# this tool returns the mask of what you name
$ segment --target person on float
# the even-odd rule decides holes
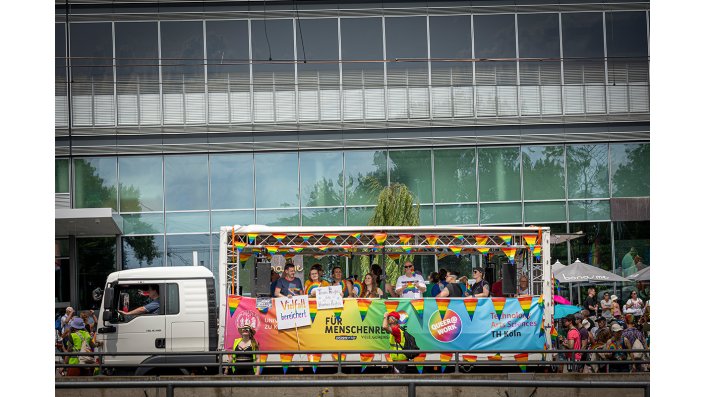
[[[403,298],[420,299],[427,288],[424,280],[422,276],[414,273],[414,266],[412,262],[406,261],[403,265],[405,273],[397,278],[395,289],[395,292],[398,296]]]
[[[361,288],[360,298],[383,298],[383,293],[381,289],[375,282],[375,278],[371,273],[367,273],[364,277],[363,281],[362,290]]]
[[[304,290],[306,294],[312,297],[316,297],[316,289],[319,287],[325,287],[331,285],[325,280],[321,280],[319,269],[312,267],[309,271],[309,275],[304,285]]]
[[[257,342],[254,337],[256,332],[248,323],[238,328],[238,332],[240,333],[240,337],[235,339],[231,350],[238,352],[258,351],[259,347]],[[254,366],[230,366],[232,374],[244,375],[257,374],[257,371]],[[256,356],[247,354],[233,354],[231,357],[231,362],[242,363],[252,362],[253,364],[256,360]]]

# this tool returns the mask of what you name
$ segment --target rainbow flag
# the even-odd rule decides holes
[[[360,353],[360,360],[364,362],[370,362],[372,361],[374,357],[374,353]],[[364,372],[367,366],[368,365],[362,365],[361,368],[361,372]]]
[[[312,325],[314,321],[317,313],[317,303],[315,298],[309,298],[308,303],[309,301],[309,308],[310,316]]]
[[[242,241],[235,241],[234,245],[236,246],[238,252],[242,252],[243,250],[246,245],[246,243]]]
[[[423,328],[423,321],[424,303],[424,299],[411,299],[410,303],[414,310],[417,314],[421,327]]]
[[[409,245],[402,245],[401,247],[403,251],[407,254],[411,253],[411,251],[412,247]]]
[[[475,238],[475,244],[478,245],[486,245],[488,240],[488,236],[484,235],[476,235]]]
[[[428,245],[435,246],[438,239],[438,236],[436,235],[425,235]]]
[[[374,233],[373,236],[375,240],[379,245],[383,244],[386,240],[387,238],[387,234],[385,233]]]
[[[268,245],[264,247],[266,248],[266,249],[269,254],[272,255],[276,254],[278,251],[278,246],[270,245]]]
[[[320,284],[322,283],[316,282],[315,283],[311,283],[306,290],[306,294],[311,296],[311,292],[322,285]],[[309,298],[309,302],[310,300],[312,298]]]
[[[537,305],[538,303],[539,307],[543,309],[544,307],[544,299],[543,294],[541,294],[538,299]]]
[[[534,246],[533,250],[533,254],[536,260],[539,260],[541,257],[541,246],[539,245],[535,246]]]
[[[419,355],[412,360],[415,362],[420,362],[420,363],[424,362],[426,357],[426,353],[419,353]],[[423,371],[423,366],[421,365],[416,365],[416,369],[420,375]]]
[[[520,353],[514,355],[515,360],[519,362],[523,362],[528,361],[528,353]],[[527,368],[525,364],[519,364],[519,368],[520,368],[522,372],[526,372],[526,368]]]
[[[475,362],[477,361],[477,357],[476,355],[464,354],[462,357],[463,361],[468,362]]]
[[[491,361],[500,361],[502,360],[502,356],[498,353],[494,354],[496,355],[487,356],[487,359]]]
[[[450,298],[435,298],[441,318],[442,319],[444,319],[448,306],[450,302]]]
[[[286,253],[284,256],[285,259],[291,259],[295,257],[295,254],[293,253]]]
[[[459,257],[462,250],[462,247],[458,246],[449,246],[450,250],[458,257]]]
[[[490,248],[484,247],[486,248],[476,248],[477,251],[486,256],[487,256],[488,252],[489,252]]]
[[[358,280],[353,280],[352,284],[353,286],[353,290],[354,290],[356,295],[359,296],[361,292],[362,288],[362,283]]]
[[[545,327],[543,323],[543,321],[540,322],[539,337],[543,337],[545,333]]]
[[[244,267],[244,266],[249,258],[250,258],[252,254],[240,254],[239,257],[240,264]]]
[[[440,361],[443,362],[449,362],[451,359],[453,355],[453,353],[441,353],[440,356]],[[441,367],[441,371],[444,372],[446,368],[446,365],[442,365]]]
[[[348,354],[344,353],[339,354],[341,355],[334,353],[331,354],[333,360],[336,361],[338,361],[340,357],[340,361],[346,361],[346,357],[347,355]]]
[[[337,238],[340,235],[336,234],[324,234],[324,237],[328,238],[331,242],[335,243]]]
[[[526,318],[529,319],[531,303],[532,303],[532,296],[528,295],[526,296],[521,296],[517,298]]]
[[[391,254],[387,254],[388,257],[393,260],[398,260],[400,258],[401,254],[393,254],[389,253]]]
[[[316,363],[320,362],[321,356],[323,355],[319,354],[308,354],[309,362]],[[317,365],[312,365],[312,367],[314,374],[316,373],[317,369]]]
[[[507,245],[511,245],[512,241],[512,235],[499,235],[499,236]]]
[[[279,355],[282,363],[289,363],[292,361],[293,355],[293,354],[288,353],[284,354],[284,353]],[[284,374],[286,374],[288,369],[288,365],[283,364],[282,367]]]
[[[265,363],[267,360],[268,354],[260,354],[259,356],[259,360],[257,360],[261,363]],[[264,368],[263,366],[257,366],[257,374],[260,376]]]
[[[452,236],[455,237],[453,238],[460,240],[461,240],[465,237],[464,236],[463,234],[457,234]]]
[[[402,294],[407,292],[411,292],[414,293],[418,291],[418,289],[415,283],[413,282],[406,282],[402,292]]]
[[[299,234],[299,238],[300,237],[304,240],[302,241],[308,243],[309,238],[313,236],[313,234]]]
[[[505,247],[501,248],[501,249],[508,258],[510,263],[513,264],[514,264],[514,260],[516,252],[516,248],[503,248]]]
[[[401,234],[397,237],[399,238],[399,243],[404,244],[408,244],[408,243],[413,236],[414,235],[405,234]]]
[[[338,307],[340,308],[335,308],[333,309],[335,318],[340,322],[343,309],[343,307]]]
[[[533,251],[535,245],[536,245],[538,235],[523,235],[523,238],[529,247],[529,251]]]
[[[276,242],[282,243],[283,238],[284,238],[288,235],[284,234],[272,234],[272,236],[278,241]]]
[[[556,341],[557,341],[558,333],[555,327],[553,326],[552,325],[551,333],[551,335],[550,333],[552,343],[555,345]]]
[[[398,304],[399,306],[399,301],[393,300],[387,300],[383,303],[385,303],[385,308],[387,313],[389,313],[397,310]]]
[[[319,250],[324,252],[328,250],[329,246],[325,245],[321,246],[318,247]]]
[[[373,300],[369,299],[357,299],[357,304],[358,308],[361,318],[362,322],[364,322],[366,316],[369,308]]]
[[[351,234],[350,235],[350,236],[356,239],[359,239],[361,237],[361,233],[359,232]]]
[[[472,321],[478,302],[478,298],[467,298],[465,299],[464,300],[464,304],[471,321]]]
[[[247,235],[248,243],[250,244],[254,244],[255,240],[255,238],[259,235],[256,233],[248,233]]]
[[[506,298],[500,297],[491,297],[492,301],[495,311],[496,312],[498,321],[501,320],[501,315],[503,311],[503,309],[506,303]]]
[[[241,297],[233,295],[229,295],[227,299],[229,310],[230,316],[233,316],[237,309],[239,305]]]

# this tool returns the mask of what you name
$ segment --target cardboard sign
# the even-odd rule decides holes
[[[341,308],[344,306],[342,294],[342,286],[340,285],[332,286],[322,287],[316,288],[316,297],[317,309],[320,310],[336,308]]]
[[[307,295],[298,295],[290,298],[284,297],[274,299],[274,303],[278,328],[280,330],[311,325],[308,297]]]

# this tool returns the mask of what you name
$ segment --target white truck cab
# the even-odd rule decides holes
[[[114,272],[108,276],[98,321],[98,341],[102,342],[101,352],[144,353],[136,356],[103,356],[103,362],[109,373],[142,375],[154,373],[187,373],[205,369],[200,364],[217,362],[216,357],[197,354],[216,350],[218,341],[215,280],[211,271],[201,266],[187,267],[164,267],[144,268]],[[132,315],[121,314],[146,305],[154,301],[158,303],[158,308],[151,313]],[[130,367],[134,365],[153,363],[183,363],[184,367]],[[195,354],[184,356],[168,356],[165,352],[190,352]],[[151,288],[158,290],[158,298],[151,300],[147,291]],[[208,371],[217,371],[212,366]],[[154,309],[155,303],[147,307]]]

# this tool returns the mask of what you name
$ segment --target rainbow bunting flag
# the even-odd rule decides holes
[[[333,309],[336,320],[340,323],[341,319],[341,317],[343,309],[342,307],[338,307],[340,308],[335,308]]]
[[[401,245],[407,244],[413,236],[414,235],[405,234],[401,234],[397,237],[399,238],[399,243],[403,244]]]
[[[499,236],[507,245],[511,245],[512,241],[512,235],[499,235]]]
[[[490,248],[485,247],[483,248],[476,248],[477,251],[486,256],[487,256],[488,252],[489,252]]]
[[[325,257],[325,255],[314,255],[312,256],[316,259],[320,259],[319,260]]]
[[[487,356],[487,359],[491,361],[500,361],[502,360],[502,356],[498,353],[495,354],[490,356]]]
[[[247,261],[251,256],[251,254],[240,254],[239,257],[240,264],[244,267],[244,266]]]
[[[539,337],[543,337],[545,334],[545,327],[543,323],[543,321],[541,321],[540,324]]]
[[[357,303],[362,322],[364,322],[366,316],[369,308],[373,300],[369,299],[357,299]]]
[[[502,247],[501,249],[508,258],[510,263],[510,264],[514,264],[514,260],[516,252],[516,248],[508,248]]]
[[[282,243],[283,238],[284,238],[288,235],[284,234],[272,234],[272,236],[278,241],[276,242]]]
[[[411,253],[411,251],[412,247],[409,245],[402,245],[401,247],[403,251],[407,254]]]
[[[385,360],[387,362],[393,362],[392,357],[391,359],[391,354],[387,353],[384,354]]]
[[[424,362],[426,357],[426,353],[421,353],[412,360],[415,362],[420,362],[420,363]],[[423,371],[423,366],[421,365],[416,365],[416,369],[420,375]]]
[[[358,296],[360,295],[362,288],[362,283],[358,280],[353,280],[352,284],[353,286],[353,290],[355,291],[355,295]]]
[[[288,353],[284,354],[280,354],[281,363],[289,363],[292,361],[293,355],[293,354]],[[288,369],[288,365],[285,365],[283,364],[282,367],[284,374],[286,374]]]
[[[410,303],[417,315],[421,326],[423,329],[423,321],[424,303],[424,299],[411,299]]]
[[[247,235],[248,243],[250,244],[254,244],[255,240],[255,238],[259,235],[256,233],[248,233]]]
[[[359,239],[360,238],[362,233],[358,232],[356,233],[350,234],[350,236],[356,239]]]
[[[514,355],[515,360],[519,362],[523,362],[528,361],[528,353],[520,353]],[[519,368],[520,368],[522,372],[526,372],[526,368],[527,368],[525,364],[519,364]]]
[[[313,234],[299,234],[299,237],[301,237],[303,241],[304,242],[308,243],[309,238],[313,236]]]
[[[386,311],[388,313],[395,311],[396,311],[397,308],[399,304],[399,301],[393,300],[387,300],[384,302]]]
[[[504,307],[506,303],[506,298],[500,297],[491,297],[492,301],[497,317],[497,321],[501,320],[501,315],[503,311]]]
[[[383,245],[387,238],[387,234],[385,233],[375,233],[373,236],[378,245]]]
[[[488,240],[488,236],[484,235],[476,235],[475,238],[476,245],[486,245]]]
[[[254,253],[260,253],[262,252],[262,248],[260,247],[252,247],[251,251]]]
[[[374,353],[360,353],[360,360],[364,362],[370,362],[372,361],[374,357]],[[361,368],[361,372],[364,372],[367,366],[368,365],[362,365]]]
[[[555,327],[552,326],[551,332],[550,337],[551,335],[551,340],[554,345],[554,347],[557,340],[558,334],[558,333]]]
[[[329,246],[325,245],[323,246],[319,246],[318,248],[319,250],[324,252],[328,250]]]
[[[519,296],[517,299],[521,307],[523,312],[527,319],[529,319],[531,303],[532,303],[532,296],[528,295],[526,296]]]
[[[293,253],[286,253],[284,256],[285,259],[293,259],[296,255]]]
[[[309,362],[316,363],[320,362],[321,356],[323,355],[319,354],[308,354]],[[317,365],[312,365],[312,367],[314,374],[316,373],[317,369]]]
[[[463,361],[468,362],[475,362],[477,361],[477,357],[476,355],[464,354],[462,357]]]
[[[438,239],[438,236],[436,235],[425,235],[428,245],[433,246],[435,246]]]
[[[440,361],[443,362],[449,362],[451,359],[453,355],[453,353],[441,353],[440,356]],[[441,367],[441,371],[444,372],[446,368],[446,365],[442,365]]]
[[[533,251],[535,245],[536,245],[538,235],[523,235],[523,238],[529,247],[529,251]]]
[[[449,246],[450,250],[458,257],[459,257],[462,250],[462,247],[458,246]]]
[[[453,238],[460,240],[461,240],[465,237],[464,236],[463,234],[457,234],[452,236],[455,237]]]
[[[260,354],[259,356],[259,360],[257,360],[261,363],[265,363],[267,360],[268,354]],[[257,374],[260,375],[261,375],[264,368],[263,366],[257,366]]]
[[[334,353],[331,354],[333,360],[335,361],[339,361],[339,357],[341,362],[346,361],[346,357],[347,355],[348,354],[344,353],[339,354],[341,355]]]
[[[242,252],[243,250],[246,245],[246,243],[242,241],[235,241],[234,245],[236,246],[238,252]]]
[[[270,245],[268,245],[264,247],[266,248],[266,249],[269,254],[272,255],[276,254],[278,251],[278,246]]]
[[[544,307],[544,299],[543,294],[541,294],[538,299],[537,303],[539,306],[539,307],[543,309]]]
[[[317,303],[315,298],[309,298],[308,303],[309,301],[309,309],[311,321],[312,325],[314,321],[317,313]]]
[[[324,234],[324,237],[328,238],[331,242],[335,243],[337,238],[340,235],[336,234]]]
[[[541,257],[541,246],[539,245],[535,246],[534,246],[533,250],[533,254],[536,260],[539,260]]]
[[[558,294],[559,292],[560,294],[560,283],[552,276],[553,283],[555,288]]]
[[[472,321],[478,302],[478,298],[465,298],[464,301],[465,306],[470,319]]]
[[[441,318],[442,319],[444,319],[450,300],[449,298],[435,298]]]
[[[436,256],[438,260],[442,259],[448,256],[448,254],[442,253],[438,254]]]
[[[306,290],[306,294],[310,296],[312,292],[312,291],[321,286],[321,283],[319,282],[314,282],[316,283],[311,283]],[[310,300],[312,298],[309,298],[309,302]]]
[[[227,299],[229,310],[230,316],[233,316],[237,309],[239,305],[241,297],[233,295],[229,295]]]
[[[390,259],[395,260],[396,260],[400,259],[401,255],[402,254],[391,254],[391,253],[387,255]]]

